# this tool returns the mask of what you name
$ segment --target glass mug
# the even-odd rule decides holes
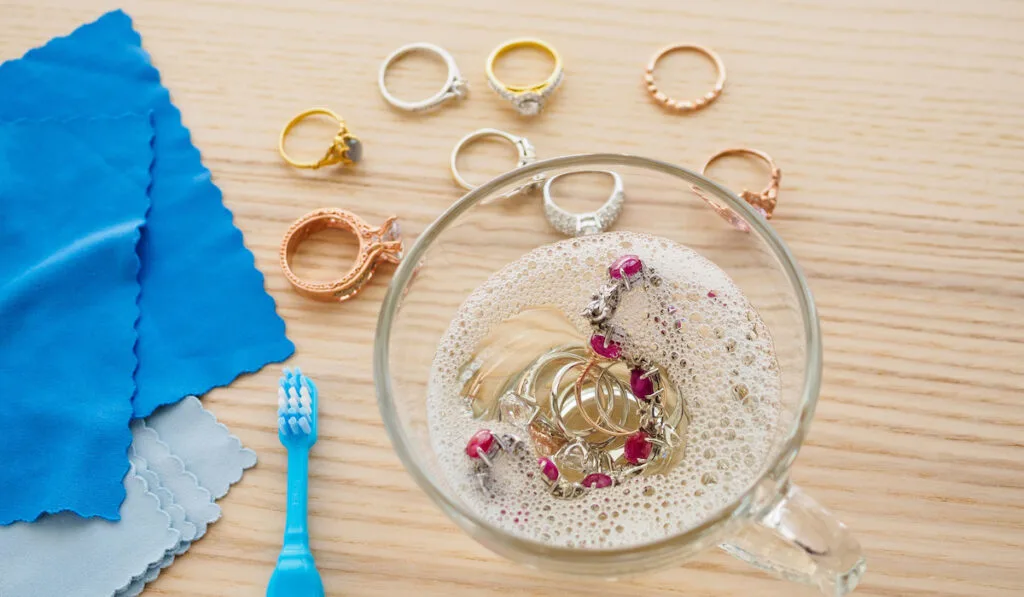
[[[468,193],[431,224],[409,249],[394,276],[382,307],[375,339],[374,374],[380,411],[388,434],[401,461],[423,490],[466,532],[493,551],[530,567],[602,577],[618,577],[682,561],[716,545],[742,560],[785,579],[817,586],[824,595],[839,596],[852,592],[866,568],[858,542],[834,516],[789,481],[789,471],[808,430],[819,392],[822,365],[819,324],[811,293],[791,253],[764,218],[731,191],[687,169],[647,158],[612,154],[593,154],[555,158],[533,163],[499,176]],[[626,198],[622,214],[610,229],[644,232],[667,238],[694,249],[724,270],[748,298],[772,334],[781,375],[781,412],[768,455],[756,480],[726,506],[707,515],[700,523],[665,538],[630,547],[589,549],[554,546],[508,534],[482,518],[462,501],[447,481],[428,435],[426,392],[436,348],[454,314],[467,296],[493,273],[537,247],[566,238],[545,224],[539,196],[541,183],[559,174],[614,170],[623,179]]]

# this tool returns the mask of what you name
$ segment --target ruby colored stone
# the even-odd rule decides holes
[[[550,481],[556,481],[559,477],[559,472],[557,467],[553,461],[549,458],[539,458],[538,463],[542,472]]]
[[[653,445],[649,440],[649,436],[643,431],[640,431],[628,437],[624,444],[624,455],[627,461],[633,464],[638,464],[642,461],[646,461],[650,456],[652,451]]]
[[[472,458],[480,458],[480,453],[481,449],[484,454],[488,454],[493,446],[495,440],[493,435],[488,429],[481,429],[472,436],[468,442],[465,450],[466,454]]]
[[[613,341],[609,341],[605,345],[605,335],[593,334],[590,340],[590,344],[595,353],[603,357],[611,359],[616,359],[620,357],[621,353],[621,346],[617,343]]]
[[[609,273],[611,277],[617,279],[621,278],[623,273],[628,277],[635,275],[642,270],[643,266],[642,262],[638,256],[634,255],[623,255],[614,261],[609,268]]]
[[[647,400],[650,395],[654,393],[654,383],[652,378],[644,378],[645,371],[639,368],[631,369],[630,380],[630,386],[633,393],[636,397]]]
[[[717,296],[715,292],[712,290],[708,292],[707,295],[710,298],[714,298]]]
[[[592,473],[583,478],[581,483],[584,487],[591,488],[605,488],[610,486],[613,484],[613,480],[609,475],[601,473]]]

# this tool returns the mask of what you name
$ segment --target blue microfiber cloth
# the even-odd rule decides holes
[[[125,494],[122,478],[128,470],[127,449],[131,441],[130,423],[134,382],[139,263],[137,245],[148,208],[153,131],[148,113],[109,118],[50,119],[0,122],[0,380],[5,414],[0,430],[0,524],[32,520],[44,512],[72,510],[80,514],[115,519]]]
[[[134,417],[145,417],[160,406],[228,384],[239,375],[288,358],[295,348],[285,336],[284,322],[277,316],[273,299],[264,291],[263,278],[222,200],[182,122],[126,13],[114,11],[62,38],[58,38],[16,60],[0,65],[0,120],[28,117],[48,117],[152,111],[155,133],[150,210],[138,249],[141,261],[136,384]],[[48,173],[75,157],[64,154],[47,166]]]

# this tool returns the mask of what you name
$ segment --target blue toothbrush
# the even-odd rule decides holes
[[[267,589],[266,597],[323,597],[325,594],[321,578],[310,550],[307,526],[307,485],[309,451],[317,440],[317,389],[313,382],[297,368],[293,372],[286,368],[279,382],[278,401],[278,424],[280,441],[288,450],[288,504],[283,546]]]

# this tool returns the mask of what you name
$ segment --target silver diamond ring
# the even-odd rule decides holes
[[[458,185],[464,189],[471,190],[478,186],[467,181],[460,173],[457,166],[457,159],[462,150],[469,144],[482,138],[489,137],[495,137],[506,140],[516,148],[518,155],[516,169],[536,161],[536,153],[533,145],[529,140],[498,129],[490,128],[483,128],[470,133],[458,141],[452,151],[450,158],[450,168],[453,178]],[[529,182],[499,196],[505,198],[527,193],[540,188],[544,181],[543,177],[537,176]]]
[[[382,64],[379,71],[378,82],[379,89],[382,95],[389,104],[402,110],[415,112],[429,110],[437,107],[452,99],[464,99],[468,93],[468,83],[461,75],[453,56],[444,49],[434,44],[420,42],[406,45],[399,48],[387,57]],[[399,99],[389,92],[386,86],[386,73],[393,63],[407,54],[418,51],[434,54],[445,60],[448,70],[447,79],[441,89],[431,97],[420,101],[407,101]]]
[[[549,223],[558,231],[569,236],[578,236],[603,232],[616,220],[621,213],[625,199],[622,177],[613,171],[594,170],[591,171],[567,172],[548,178],[543,188],[543,198],[545,215]],[[613,190],[606,202],[596,211],[575,214],[566,210],[557,204],[552,195],[552,186],[555,180],[563,176],[584,173],[596,173],[605,174],[611,177],[613,181]]]

